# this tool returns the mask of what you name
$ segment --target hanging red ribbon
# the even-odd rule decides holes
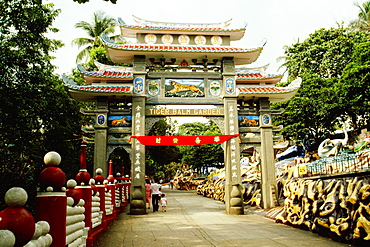
[[[233,135],[219,135],[197,136],[131,136],[131,138],[136,138],[140,143],[144,145],[157,146],[168,146],[189,145],[198,145],[213,144],[217,144],[225,142],[234,137],[239,137],[240,139],[240,134],[235,134]]]

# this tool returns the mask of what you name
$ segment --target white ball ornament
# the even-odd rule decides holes
[[[46,235],[50,230],[50,226],[48,222],[46,221],[39,221],[38,220],[37,225],[41,226],[42,230],[42,235]]]
[[[47,246],[50,246],[51,245],[53,240],[51,235],[50,234],[46,234],[45,238],[46,236],[45,240],[47,240]]]
[[[76,205],[83,207],[85,203],[86,202],[82,199],[80,199],[79,203]]]
[[[101,175],[103,172],[104,171],[100,168],[97,168],[96,170],[96,174],[97,174]]]
[[[28,197],[27,193],[23,188],[19,187],[13,187],[6,192],[5,197],[5,203],[10,207],[19,207],[24,206],[27,201]]]
[[[37,240],[32,240],[25,245],[23,246],[26,247],[41,247],[41,246]]]
[[[73,179],[71,179],[67,181],[67,187],[70,188],[75,188],[77,186],[77,182]]]
[[[44,240],[42,235],[38,240],[38,241],[40,245],[40,247],[46,246],[46,242]]]
[[[33,240],[37,240],[42,234],[42,226],[37,223],[35,225],[35,230],[34,234],[32,238]]]
[[[71,207],[72,207],[74,203],[74,199],[71,197],[67,197],[67,205]]]
[[[5,247],[13,247],[15,244],[16,239],[15,236],[12,231],[8,230],[0,230],[0,246]]]
[[[46,188],[47,193],[48,192],[53,192],[53,187],[49,186]]]
[[[61,161],[61,157],[57,152],[51,151],[52,152],[48,152],[44,157],[44,163],[47,165],[53,166],[57,166],[59,165]]]

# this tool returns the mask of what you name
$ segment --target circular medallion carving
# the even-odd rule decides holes
[[[205,45],[206,43],[206,37],[202,35],[197,35],[199,36],[196,36],[194,40],[197,45]]]
[[[180,35],[178,38],[178,40],[179,44],[184,45],[188,45],[190,41],[190,39],[188,35]]]
[[[156,43],[157,39],[156,35],[154,34],[146,34],[145,37],[145,42],[148,44],[152,44]]]
[[[164,35],[163,35],[161,39],[163,44],[172,44],[173,40],[173,39],[172,35],[168,34]]]
[[[212,44],[216,46],[220,46],[222,43],[222,37],[217,35],[218,36],[212,36],[211,41]]]

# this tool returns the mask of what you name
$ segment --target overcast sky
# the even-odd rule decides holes
[[[88,3],[82,4],[75,3],[71,0],[47,0],[43,3],[54,3],[56,8],[61,9],[61,13],[54,23],[54,27],[59,28],[60,32],[49,36],[62,41],[66,45],[54,54],[56,58],[53,63],[58,67],[57,74],[70,73],[71,69],[76,67],[75,60],[79,49],[71,45],[71,41],[76,38],[89,37],[81,30],[74,28],[75,23],[82,21],[92,22],[92,17],[94,12],[101,10],[116,20],[119,16],[128,24],[134,24],[132,15],[148,20],[168,22],[205,23],[221,22],[232,19],[232,27],[240,27],[247,23],[246,31],[242,40],[231,44],[235,46],[250,48],[254,47],[266,37],[267,42],[260,57],[248,67],[255,67],[270,64],[268,73],[277,73],[281,62],[277,63],[277,58],[283,55],[283,47],[307,39],[308,35],[321,28],[337,27],[337,23],[347,23],[357,17],[359,11],[354,2],[362,4],[365,0],[354,1],[350,0],[226,0],[187,0],[183,1],[173,0],[117,0],[117,5],[101,0],[92,0]]]

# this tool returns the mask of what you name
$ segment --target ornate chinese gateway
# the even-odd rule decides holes
[[[122,147],[130,154],[132,171],[132,184],[130,208],[132,214],[146,214],[144,181],[145,171],[145,145],[140,142],[155,122],[166,116],[204,116],[215,121],[224,135],[230,137],[225,139],[226,199],[226,211],[230,214],[243,214],[243,206],[239,160],[241,149],[255,147],[260,151],[261,157],[262,187],[262,203],[265,208],[274,206],[274,192],[276,188],[273,148],[273,141],[279,139],[272,134],[279,129],[272,126],[271,119],[276,112],[270,110],[270,103],[288,100],[295,94],[300,85],[299,79],[287,87],[274,86],[282,79],[283,74],[270,74],[266,72],[267,66],[256,68],[246,67],[257,60],[263,49],[264,45],[248,48],[232,46],[232,42],[239,40],[245,35],[246,27],[230,28],[231,20],[218,23],[172,23],[148,21],[134,16],[135,25],[129,25],[118,18],[122,36],[128,38],[136,38],[137,42],[133,44],[116,44],[105,33],[101,37],[111,60],[115,63],[128,64],[128,66],[116,66],[106,65],[96,62],[97,71],[86,71],[81,65],[77,66],[88,85],[80,86],[67,77],[63,78],[71,97],[79,101],[96,102],[96,110],[82,112],[95,118],[95,126],[84,130],[94,133],[95,153],[94,168],[102,167],[106,168],[109,155],[115,148]],[[114,134],[126,134],[127,138],[116,138]],[[213,140],[223,140],[219,136]],[[192,140],[188,140],[187,145],[191,144]]]

